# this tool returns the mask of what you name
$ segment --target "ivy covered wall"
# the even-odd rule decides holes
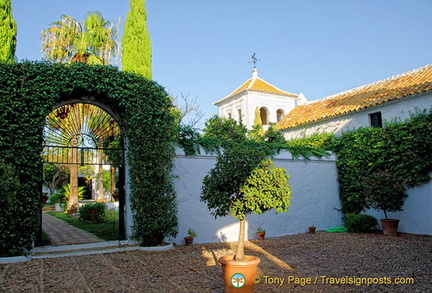
[[[111,66],[94,66],[78,63],[66,64],[42,62],[25,62],[10,64],[0,64],[0,161],[10,171],[1,173],[1,185],[11,178],[19,184],[4,187],[5,194],[0,194],[0,256],[18,255],[31,248],[39,223],[42,165],[41,155],[43,140],[42,134],[45,118],[57,103],[62,103],[85,96],[93,96],[99,102],[109,107],[120,116],[119,122],[127,139],[128,158],[131,196],[131,206],[134,212],[133,238],[144,241],[162,236],[175,236],[177,232],[176,204],[174,191],[171,180],[171,171],[174,154],[173,146],[175,123],[170,99],[164,89],[156,83],[136,75],[122,72]]]

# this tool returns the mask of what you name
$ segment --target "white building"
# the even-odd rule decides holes
[[[413,114],[432,107],[432,64],[404,73],[382,80],[304,104],[291,110],[275,127],[283,131],[286,139],[294,139],[310,135],[314,133],[332,133],[339,135],[346,131],[371,126],[382,127],[385,122],[404,121]]]
[[[296,106],[306,103],[306,98],[300,93],[299,95],[283,91],[265,81],[258,77],[258,72],[256,68],[253,68],[252,77],[245,82],[230,94],[224,98],[214,103],[219,109],[219,117],[226,118],[231,118],[251,129],[254,123],[255,113],[256,108],[259,108],[262,123],[264,126],[279,122],[282,118]]]

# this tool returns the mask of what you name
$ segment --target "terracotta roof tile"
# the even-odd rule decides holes
[[[399,99],[428,92],[432,92],[432,64],[380,81],[369,84],[311,102],[307,104],[298,106],[286,115],[276,126],[278,129],[285,129],[302,125],[364,109],[370,107],[376,106],[390,101]]]

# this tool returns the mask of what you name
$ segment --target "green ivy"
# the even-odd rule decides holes
[[[393,185],[402,184],[413,187],[430,181],[429,173],[432,169],[432,113],[421,113],[404,122],[390,124],[383,128],[364,128],[343,134],[333,146],[338,158],[337,164],[340,187],[340,197],[342,205],[342,210],[346,213],[359,213],[370,206],[364,192],[365,182],[370,181],[370,175],[382,172],[391,174],[395,180],[389,181],[392,186],[382,187],[393,191]],[[406,197],[406,193],[402,198]]]
[[[429,110],[414,115],[406,122],[387,123],[385,128],[368,127],[344,133],[341,138],[329,133],[316,134],[306,137],[292,140],[287,142],[288,146],[310,147],[321,150],[326,150],[335,152],[337,156],[338,177],[342,210],[346,214],[351,213],[358,214],[366,208],[373,206],[377,207],[377,200],[372,201],[366,189],[377,182],[371,181],[374,177],[381,172],[392,175],[393,181],[388,180],[388,186],[382,186],[382,189],[392,190],[398,198],[393,200],[392,206],[386,206],[387,210],[399,211],[407,194],[400,192],[400,188],[394,188],[402,184],[413,187],[430,181],[429,173],[432,169],[432,114]]]
[[[172,104],[165,90],[157,83],[133,74],[122,72],[111,66],[100,66],[77,63],[67,64],[25,61],[21,63],[7,64],[0,64],[0,120],[2,124],[0,131],[0,153],[4,163],[13,167],[14,175],[18,184],[10,186],[6,192],[2,194],[2,200],[12,194],[18,201],[13,201],[15,216],[11,218],[2,205],[0,212],[0,243],[11,243],[8,247],[2,247],[1,255],[17,255],[30,248],[35,237],[34,232],[38,230],[42,179],[42,165],[41,154],[43,142],[42,132],[45,118],[54,108],[56,104],[85,96],[94,96],[98,102],[110,107],[119,117],[119,123],[127,140],[131,201],[134,217],[133,238],[142,240],[156,235],[173,236],[177,234],[176,202],[171,177],[172,162],[174,157],[173,143],[175,136],[175,119],[171,112]]]

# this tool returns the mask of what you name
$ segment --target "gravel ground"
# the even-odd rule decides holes
[[[262,260],[258,269],[259,284],[255,285],[255,292],[432,292],[432,236],[404,234],[394,237],[384,236],[378,233],[362,234],[319,232],[315,234],[301,234],[267,239],[263,241],[254,240],[247,243],[247,254],[257,256]],[[216,260],[221,256],[233,253],[234,243],[214,243],[176,246],[173,250],[153,252],[135,251],[44,259],[34,259],[24,263],[0,265],[0,292],[184,292],[223,292],[223,286],[220,266]],[[378,282],[392,284],[342,284],[361,281]],[[408,284],[395,284],[402,281]]]

